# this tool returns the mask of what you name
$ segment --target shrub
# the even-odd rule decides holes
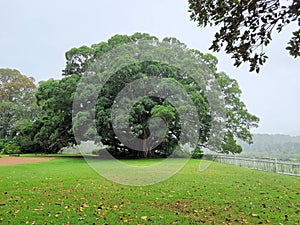
[[[92,154],[97,155],[99,155],[101,150],[102,149],[97,148],[92,150]]]
[[[18,154],[22,151],[20,151],[20,147],[14,144],[7,143],[6,145],[5,143],[4,149],[3,147],[2,153],[7,154]]]
[[[192,152],[192,154],[191,158],[196,159],[201,159],[203,156],[203,151],[201,149],[197,148]]]

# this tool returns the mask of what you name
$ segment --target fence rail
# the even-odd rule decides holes
[[[236,156],[220,155],[204,155],[203,158],[206,159],[228,164],[232,164],[238,166],[252,169],[265,171],[269,172],[273,172],[277,173],[290,175],[295,176],[300,176],[300,163],[285,161],[274,159],[249,158]]]

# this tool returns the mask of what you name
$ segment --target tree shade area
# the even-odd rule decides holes
[[[265,53],[264,47],[269,45],[272,40],[272,33],[276,30],[280,33],[288,24],[297,24],[296,30],[293,32],[286,48],[292,57],[300,57],[300,0],[294,0],[285,1],[275,0],[212,0],[189,0],[189,7],[192,20],[197,22],[200,27],[213,26],[218,26],[220,30],[216,33],[210,49],[217,52],[224,48],[226,53],[231,54],[235,62],[234,65],[238,67],[245,62],[250,63],[250,72],[255,70],[258,74],[261,65],[263,65],[268,57]]]
[[[159,78],[163,80],[161,84],[164,90],[168,90],[170,83],[177,84],[189,97],[195,107],[199,121],[200,127],[189,127],[190,131],[197,129],[199,136],[195,149],[201,151],[204,147],[217,152],[230,153],[240,153],[242,149],[236,142],[236,137],[251,144],[252,136],[250,129],[257,126],[259,119],[248,112],[245,105],[240,99],[241,91],[236,81],[223,72],[218,72],[216,67],[218,59],[210,54],[204,54],[197,50],[188,49],[185,44],[174,38],[166,38],[160,41],[155,37],[148,34],[135,33],[131,36],[125,35],[115,35],[106,42],[71,49],[66,54],[66,66],[63,72],[64,77],[60,80],[41,81],[35,94],[37,106],[43,111],[38,117],[28,121],[20,128],[18,134],[14,135],[15,142],[23,152],[37,151],[47,153],[57,153],[64,147],[76,144],[75,134],[80,132],[82,136],[81,142],[91,140],[96,136],[95,141],[104,144],[112,155],[122,157],[144,158],[149,157],[166,157],[176,151],[184,124],[180,119],[180,114],[174,104],[162,98],[154,96],[145,97],[132,104],[129,115],[130,132],[134,138],[147,139],[151,134],[151,127],[158,133],[162,133],[164,137],[161,143],[157,146],[139,151],[127,147],[117,137],[113,128],[111,115],[113,105],[118,94],[128,85],[137,80],[147,78]],[[144,42],[150,41],[157,45],[161,55],[167,55],[171,53],[164,46],[170,46],[180,49],[185,49],[187,53],[198,59],[205,70],[212,74],[220,88],[225,110],[224,133],[217,149],[212,147],[208,142],[211,133],[213,116],[210,110],[211,103],[205,94],[204,87],[197,83],[188,74],[173,65],[153,60],[147,60],[130,64],[116,71],[109,77],[101,90],[91,81],[78,98],[88,99],[90,92],[99,94],[92,112],[80,112],[74,113],[74,100],[81,78],[89,79],[89,70],[101,57],[120,46]],[[182,104],[180,106],[180,112],[188,117],[192,109],[189,104]],[[148,124],[154,118],[162,118],[166,125],[167,129],[162,129],[159,124]],[[88,121],[94,121],[97,130],[90,129]],[[126,60],[121,53],[117,59],[121,62]],[[151,53],[145,51],[136,53],[151,56]],[[91,101],[80,102],[79,108]],[[100,75],[106,79],[107,74],[103,71]],[[154,141],[149,140],[149,145],[155,145]],[[169,55],[175,59],[180,56]],[[125,118],[116,118],[123,121]],[[177,99],[177,103],[181,101]]]

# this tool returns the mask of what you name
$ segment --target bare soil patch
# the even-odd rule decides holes
[[[58,158],[56,157],[1,157],[0,160],[0,166],[4,166],[18,164],[22,164],[38,162],[44,162],[52,160]]]

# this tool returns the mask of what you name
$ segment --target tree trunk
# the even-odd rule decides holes
[[[148,150],[146,139],[143,139],[143,158],[147,158],[148,156],[149,148]]]

